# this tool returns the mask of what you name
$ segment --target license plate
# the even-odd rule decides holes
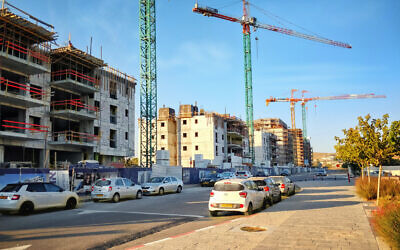
[[[144,192],[148,192],[148,190],[141,190]]]
[[[232,208],[232,204],[221,204],[220,207],[223,208]]]
[[[0,196],[0,199],[7,199],[9,197],[7,196]]]
[[[209,182],[204,182],[204,184],[209,184]]]
[[[95,196],[99,197],[103,197],[103,194],[98,194]]]

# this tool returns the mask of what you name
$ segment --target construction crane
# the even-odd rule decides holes
[[[140,50],[140,119],[139,123],[140,137],[140,160],[141,166],[149,168],[153,165],[153,160],[155,155],[157,144],[157,124],[156,120],[157,116],[157,85],[156,62],[156,25],[155,0],[139,0],[139,28]]]
[[[306,117],[306,112],[305,107],[306,103],[310,101],[327,100],[340,100],[359,99],[382,98],[386,98],[386,95],[376,95],[372,93],[368,94],[353,94],[337,96],[315,97],[304,98],[304,93],[308,91],[302,91],[302,98],[294,98],[293,93],[298,89],[291,89],[291,98],[276,98],[272,97],[266,100],[266,107],[272,102],[290,102],[291,120],[292,128],[294,129],[296,128],[295,123],[295,103],[301,102],[302,108],[303,131],[303,138],[305,139],[307,138]]]
[[[254,29],[258,28],[265,29],[276,32],[305,39],[340,47],[347,48],[351,48],[350,44],[331,40],[317,36],[304,34],[293,30],[279,27],[267,24],[258,23],[256,18],[248,16],[249,1],[243,0],[243,16],[240,18],[231,17],[226,15],[220,14],[217,9],[208,7],[200,7],[196,0],[195,6],[192,10],[196,13],[202,14],[208,17],[214,17],[241,24],[243,28],[243,31],[244,63],[245,83],[245,97],[246,117],[246,121],[249,131],[249,152],[253,165],[255,161],[254,144],[254,131],[253,108],[252,81],[251,51],[250,27],[251,25]]]

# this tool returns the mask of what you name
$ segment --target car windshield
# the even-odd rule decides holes
[[[221,173],[221,176],[224,177],[228,177],[232,175],[233,174],[229,172],[228,172]]]
[[[150,183],[161,183],[163,181],[164,177],[154,177],[150,179]]]
[[[97,182],[96,180],[95,186],[101,186],[101,187],[105,186],[109,186],[111,183],[111,181],[109,180],[98,180]]]
[[[216,178],[219,176],[216,174],[208,174],[210,175],[206,175],[205,178]]]
[[[217,191],[239,191],[244,190],[244,186],[240,184],[236,183],[228,183],[230,184],[224,183],[221,183],[214,185],[214,190]]]
[[[280,183],[284,182],[284,177],[278,177],[280,176],[276,177],[271,177],[275,182]]]
[[[8,185],[4,187],[4,188],[0,190],[0,192],[18,192],[20,189],[22,185],[20,184],[8,184]]]
[[[246,172],[237,172],[238,175],[242,175],[246,174]]]

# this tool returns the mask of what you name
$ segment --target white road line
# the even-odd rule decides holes
[[[208,201],[194,201],[190,202],[185,202],[188,204],[204,204],[210,202]]]
[[[171,238],[166,238],[152,242],[144,244],[146,246],[152,245],[158,243],[168,240],[173,239]]]
[[[210,226],[203,228],[195,230],[197,232],[203,231],[206,230],[213,228],[215,228],[215,225],[211,225],[213,226]]]
[[[32,246],[33,245],[23,245],[25,246],[20,246],[11,248],[1,249],[2,250],[24,250]]]
[[[124,211],[118,211],[112,210],[114,211],[98,210],[81,210],[83,211],[78,213],[78,214],[82,214],[99,213],[118,213],[137,214],[150,215],[169,216],[188,217],[198,218],[202,218],[205,216],[198,215],[194,215],[176,214],[168,214],[160,213],[142,212]]]
[[[242,218],[238,218],[230,221],[233,222],[237,221],[242,220]]]

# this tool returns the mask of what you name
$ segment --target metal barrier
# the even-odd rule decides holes
[[[67,80],[68,79],[80,82],[80,83],[93,87],[98,88],[99,86],[99,80],[93,77],[83,74],[71,69],[64,69],[66,70],[61,70],[53,72],[52,72],[51,76],[53,81]]]

